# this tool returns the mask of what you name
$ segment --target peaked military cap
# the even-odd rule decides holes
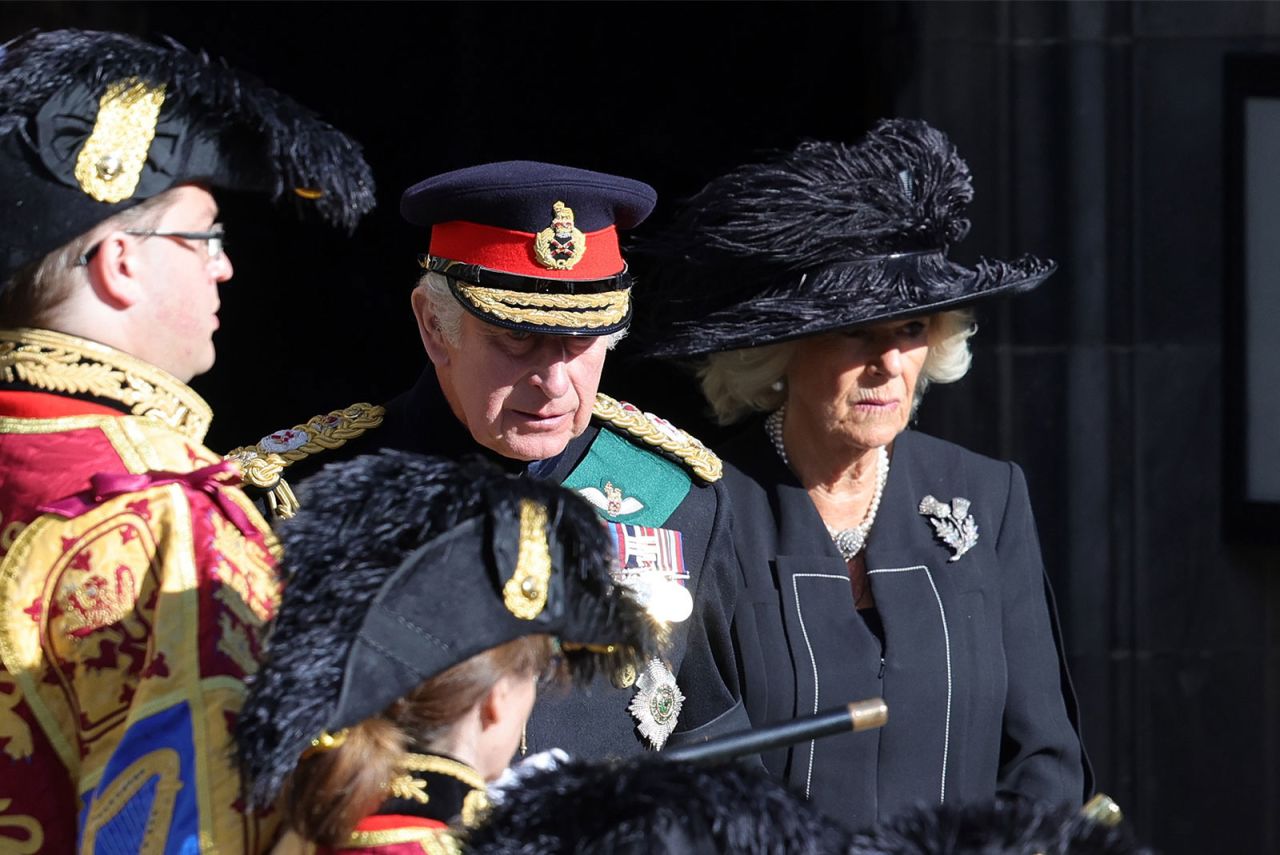
[[[429,251],[421,266],[447,276],[453,293],[468,311],[490,324],[532,332],[575,335],[603,335],[625,328],[631,320],[630,276],[619,246],[618,231],[635,227],[647,217],[656,203],[656,191],[642,182],[597,172],[532,161],[511,161],[479,165],[431,177],[407,189],[401,199],[401,213],[410,223],[431,228]]]
[[[970,269],[949,260],[948,253],[970,230],[964,211],[974,196],[970,171],[947,136],[921,120],[881,120],[860,143],[808,142],[764,162],[745,165],[712,180],[680,209],[666,229],[640,242],[632,254],[645,273],[647,309],[633,327],[630,346],[650,356],[678,357],[763,345],[856,326],[957,308],[994,297],[1025,292],[1042,283],[1057,266],[1027,254],[1011,262],[983,260]]]
[[[280,528],[287,582],[263,662],[235,726],[239,753],[255,803],[268,804],[311,742],[376,715],[423,682],[481,652],[529,634],[548,634],[560,640],[566,670],[577,681],[589,681],[597,668],[638,667],[658,649],[657,631],[642,607],[613,582],[610,573],[614,559],[611,537],[586,502],[558,485],[507,475],[477,458],[464,463],[390,450],[327,466],[303,484],[303,508]]]
[[[0,47],[0,290],[18,271],[112,216],[183,182],[204,182],[218,188],[260,191],[314,210],[331,222],[351,228],[374,204],[374,180],[357,144],[297,103],[244,74],[172,42],[155,44],[121,33],[63,30],[29,34]]]

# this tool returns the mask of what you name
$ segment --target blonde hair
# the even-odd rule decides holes
[[[441,273],[430,271],[421,275],[416,289],[423,294],[437,323],[440,334],[449,345],[456,348],[460,344],[462,318],[464,307],[449,286],[448,278]],[[624,328],[606,336],[607,348],[611,350],[626,336],[628,330]]]
[[[697,370],[703,393],[710,405],[718,423],[726,425],[735,423],[755,412],[769,412],[777,409],[786,399],[786,370],[798,344],[794,341],[711,354]],[[971,365],[971,355],[968,340],[977,330],[972,311],[967,308],[942,312],[929,316],[929,351],[917,382],[913,404],[913,413],[931,383],[949,383],[962,379]]]

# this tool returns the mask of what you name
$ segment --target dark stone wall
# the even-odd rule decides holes
[[[1264,3],[1012,3],[914,5],[917,61],[895,108],[900,115],[919,115],[948,130],[973,167],[977,189],[971,248],[996,255],[1032,251],[1057,258],[1061,271],[1033,295],[983,311],[972,374],[956,387],[931,390],[921,424],[970,446],[1021,462],[1028,472],[1049,572],[1055,582],[1099,786],[1117,799],[1148,841],[1164,852],[1280,852],[1280,696],[1280,549],[1228,542],[1223,536],[1222,411],[1230,386],[1223,375],[1224,57],[1231,51],[1280,49],[1280,6]]]
[[[1056,588],[1099,786],[1117,798],[1143,838],[1167,852],[1280,852],[1280,549],[1225,541],[1222,526],[1223,59],[1240,49],[1280,51],[1280,4],[1256,2],[920,2],[839,4],[610,4],[608,15],[596,4],[7,3],[0,6],[0,39],[34,26],[91,26],[170,35],[233,61],[312,105],[364,141],[380,182],[379,209],[350,240],[289,221],[255,200],[224,198],[237,277],[225,288],[218,366],[195,384],[219,412],[209,444],[224,449],[354,400],[382,400],[408,384],[424,362],[406,301],[422,240],[395,213],[401,188],[434,172],[484,160],[521,157],[555,160],[644,177],[669,201],[737,162],[805,137],[854,139],[879,115],[921,116],[949,132],[972,167],[977,190],[971,235],[956,255],[963,260],[1031,252],[1059,260],[1060,272],[1032,295],[981,310],[973,371],[962,383],[929,391],[920,427],[1024,466],[1035,499],[1046,562]],[[614,359],[604,387],[715,438],[683,373]]]

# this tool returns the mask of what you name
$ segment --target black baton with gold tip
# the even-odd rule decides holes
[[[703,742],[668,749],[660,754],[666,760],[696,762],[713,762],[762,752],[839,733],[863,731],[884,726],[888,716],[888,706],[882,698],[873,698],[852,703],[788,721],[730,734]]]

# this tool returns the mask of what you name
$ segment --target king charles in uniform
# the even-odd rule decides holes
[[[213,414],[185,382],[212,366],[219,284],[233,275],[211,188],[267,189],[349,227],[373,202],[371,175],[354,143],[282,95],[200,54],[112,33],[61,31],[28,35],[0,49],[0,587],[0,849],[5,852],[258,852],[271,845],[275,820],[243,809],[239,775],[230,758],[232,726],[278,598],[274,537],[253,505],[238,488],[239,472],[201,444]]]
[[[528,725],[526,747],[529,752],[558,747],[588,759],[621,756],[746,727],[745,714],[733,703],[735,676],[719,672],[718,661],[732,660],[700,640],[712,636],[721,610],[706,607],[733,586],[738,570],[727,540],[727,506],[722,497],[720,461],[695,438],[657,417],[597,391],[608,349],[625,333],[632,315],[631,281],[617,234],[644,221],[656,202],[653,188],[635,180],[547,163],[516,161],[481,165],[428,178],[404,192],[400,211],[409,222],[430,230],[429,248],[411,303],[429,363],[414,387],[382,407],[355,405],[269,436],[232,454],[249,462],[272,454],[296,465],[285,473],[296,483],[308,466],[385,447],[448,456],[483,453],[509,470],[563,484],[590,500],[612,533],[619,558],[615,574],[670,629],[664,652],[638,671],[623,669],[601,677],[584,692],[541,700]],[[282,505],[293,499],[280,485],[268,480]]]

